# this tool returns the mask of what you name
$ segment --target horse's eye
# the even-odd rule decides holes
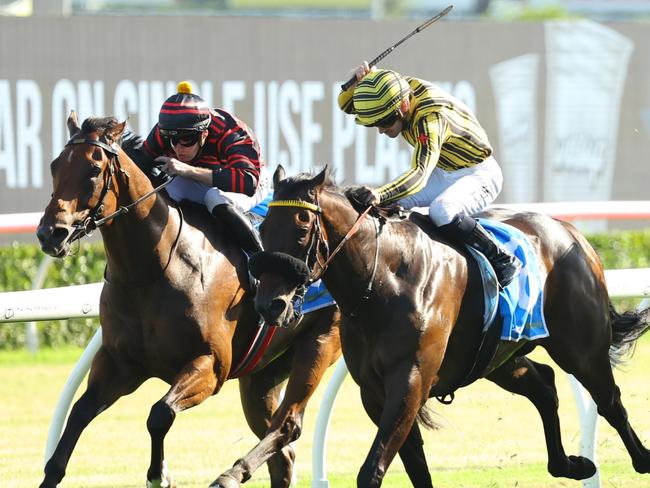
[[[300,226],[296,228],[296,233],[298,241],[301,242],[305,241],[306,237],[308,236],[309,230],[309,226]]]
[[[307,210],[302,209],[298,211],[297,216],[297,220],[301,223],[308,223],[310,220],[310,214],[308,210]]]
[[[102,170],[102,168],[98,166],[94,165],[92,165],[90,171],[91,178],[94,178],[100,175]]]

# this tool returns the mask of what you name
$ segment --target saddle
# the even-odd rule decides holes
[[[472,247],[466,246],[462,249],[443,238],[427,216],[416,212],[410,212],[409,219],[430,237],[453,247],[477,264],[481,279],[484,298],[483,329],[476,332],[481,334],[479,345],[474,356],[474,360],[465,377],[458,387],[464,386],[483,376],[490,371],[491,362],[495,355],[500,340],[515,341],[530,341],[549,336],[542,309],[543,302],[542,285],[536,256],[528,239],[521,231],[502,222],[491,220],[479,219],[481,225],[503,245],[508,247],[520,260],[526,270],[504,289],[499,289],[495,273],[486,257]]]

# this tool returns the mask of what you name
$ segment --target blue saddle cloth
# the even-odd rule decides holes
[[[528,239],[521,231],[509,225],[496,221],[484,219],[478,219],[482,226],[507,250],[515,255],[523,264],[522,269],[514,280],[497,294],[496,276],[486,257],[470,248],[476,258],[483,277],[486,303],[484,321],[484,331],[492,325],[497,316],[502,323],[501,339],[510,341],[533,340],[549,336],[543,313],[543,291],[537,258]]]
[[[321,280],[318,280],[310,285],[301,304],[299,302],[294,306],[298,307],[302,306],[302,313],[308,313],[335,304],[335,302]],[[273,192],[269,192],[269,195],[261,202],[249,211],[263,218],[267,215],[269,202],[273,199]],[[262,222],[257,222],[256,229],[260,224]]]

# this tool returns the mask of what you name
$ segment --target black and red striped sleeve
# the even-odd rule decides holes
[[[251,196],[255,193],[259,181],[260,167],[262,163],[259,145],[254,135],[244,124],[237,124],[225,129],[217,145],[221,163],[220,168],[213,170],[213,185],[224,191],[240,193]]]

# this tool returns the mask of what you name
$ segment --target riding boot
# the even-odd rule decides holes
[[[507,286],[515,277],[523,264],[517,257],[510,253],[504,248],[479,224],[477,220],[469,216],[458,215],[448,224],[438,228],[442,235],[454,242],[467,244],[482,253],[488,260],[491,264],[495,272],[499,284],[503,287]]]
[[[249,257],[255,253],[263,251],[263,246],[258,234],[253,227],[250,221],[236,205],[230,204],[221,204],[214,207],[211,214],[222,224],[235,239],[236,242]]]

